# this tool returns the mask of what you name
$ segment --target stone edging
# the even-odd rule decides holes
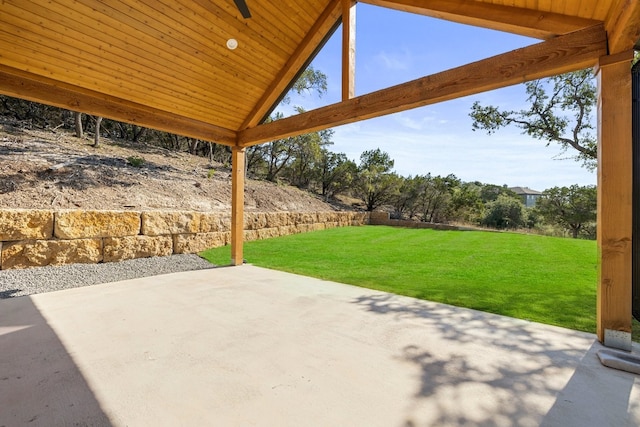
[[[226,245],[230,240],[230,215],[226,213],[209,213],[186,211],[141,211],[28,210],[17,209],[13,210],[0,210],[0,269],[8,269],[77,263],[115,262],[128,259],[176,254],[196,253],[208,248]],[[335,227],[369,224],[369,213],[337,212],[310,213],[294,212],[245,212],[245,240],[249,241]]]
[[[467,231],[472,231],[476,229],[470,227],[458,226],[446,224],[422,222],[407,220],[400,220],[390,219],[390,214],[387,212],[370,212],[370,225],[383,225],[399,227],[444,230]]]

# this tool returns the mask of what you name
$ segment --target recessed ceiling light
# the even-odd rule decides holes
[[[233,50],[237,48],[238,46],[238,42],[236,39],[232,38],[231,38],[227,40],[226,45],[228,49]]]

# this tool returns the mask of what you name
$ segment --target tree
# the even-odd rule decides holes
[[[406,216],[410,219],[415,215],[418,209],[418,198],[424,186],[424,176],[417,175],[414,177],[401,178],[401,183],[397,193],[393,198],[392,203],[394,210],[392,217],[397,219],[401,219]]]
[[[265,179],[274,183],[279,175],[290,162],[292,155],[290,148],[291,142],[291,138],[287,138],[268,142],[270,143],[265,144],[265,151],[267,171],[266,174]]]
[[[480,187],[479,196],[482,203],[487,203],[493,201],[497,199],[499,195],[505,195],[510,197],[517,198],[518,196],[515,192],[511,190],[505,185],[501,186],[493,184],[483,184],[479,182],[474,183]]]
[[[246,153],[246,165],[247,173],[251,174],[253,177],[258,178],[264,177],[264,171],[266,168],[266,163],[265,159],[266,155],[266,144],[259,144],[247,148]]]
[[[334,153],[324,148],[321,151],[320,157],[315,169],[316,179],[320,188],[321,195],[324,197],[325,201],[339,193],[343,192],[351,187],[357,175],[357,165],[352,161],[348,159],[344,153]]]
[[[531,104],[529,109],[516,111],[502,110],[494,106],[482,106],[477,101],[473,104],[470,115],[474,121],[472,125],[473,130],[482,129],[491,134],[500,128],[512,125],[522,129],[524,133],[536,139],[547,141],[547,146],[552,142],[560,144],[563,152],[570,148],[575,149],[578,153],[574,158],[582,162],[584,167],[592,170],[596,167],[597,155],[597,142],[592,132],[591,112],[597,101],[597,94],[591,68],[552,77],[547,79],[531,81],[526,83],[527,102]],[[553,86],[551,92],[547,91],[549,86]],[[563,114],[568,112],[569,116]]]
[[[480,186],[473,182],[469,183],[461,182],[452,189],[451,210],[452,220],[462,221],[469,223],[477,223],[480,219],[483,207],[482,201],[480,197],[481,186]]]
[[[423,187],[418,197],[418,203],[421,213],[421,220],[425,222],[445,222],[448,218],[451,204],[453,189],[461,183],[455,175],[449,175],[446,177],[437,176],[433,177],[428,173],[424,178],[423,183]]]
[[[355,189],[358,196],[362,199],[366,206],[366,211],[372,211],[376,208],[384,204],[391,202],[395,191],[398,190],[401,184],[401,180],[398,175],[391,173],[394,163],[388,153],[381,151],[380,148],[363,152],[360,157],[360,163],[358,169],[358,177],[357,184]]]
[[[287,175],[290,183],[302,189],[308,189],[312,182],[316,173],[315,169],[317,164],[321,158],[321,152],[324,147],[334,144],[331,140],[333,134],[333,130],[330,129],[302,135],[291,138],[291,143],[290,150],[292,154],[292,161],[287,170]]]
[[[96,118],[95,127],[94,142],[93,146],[95,147],[99,147],[100,141],[101,129],[101,125],[103,118],[104,117],[98,116]]]
[[[319,70],[317,70],[310,65],[303,72],[294,83],[289,93],[283,98],[282,103],[288,104],[291,100],[290,96],[292,92],[299,94],[306,92],[310,92],[315,91],[320,98],[327,92],[327,76]]]
[[[525,225],[526,219],[525,209],[523,204],[520,199],[501,194],[495,200],[487,203],[485,213],[481,223],[483,225],[494,228],[499,229],[517,228]]]
[[[78,138],[83,138],[83,130],[82,117],[82,113],[80,112],[74,112],[74,121],[76,136]]]
[[[295,185],[303,188],[309,186],[312,162],[318,158],[320,146],[330,144],[329,138],[333,134],[330,130],[276,140],[250,150],[248,154],[248,171],[252,172],[255,176],[259,176],[259,170],[264,169],[264,180],[275,181],[288,169],[289,177]],[[289,104],[291,100],[291,94],[315,91],[321,97],[327,90],[327,75],[309,66],[294,83],[289,92],[282,100],[281,104]],[[267,123],[284,118],[284,114],[277,112],[273,115],[268,117],[264,122]],[[304,112],[303,107],[295,106],[294,109],[298,114]]]
[[[60,108],[8,96],[0,95],[0,115],[9,116],[21,121],[30,122],[30,125],[45,128],[51,128],[56,129],[62,126],[73,126],[72,115],[69,111]]]
[[[587,224],[595,222],[596,218],[597,202],[597,192],[595,186],[583,186],[573,185],[569,187],[554,187],[543,192],[536,205],[536,210],[544,217],[546,221],[553,223],[570,230],[573,238],[577,238],[584,229]]]

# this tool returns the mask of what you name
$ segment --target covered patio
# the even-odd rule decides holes
[[[0,425],[378,425],[382,426],[465,425],[631,426],[640,424],[640,384],[637,376],[600,366],[595,353],[602,345],[631,350],[632,202],[631,63],[640,32],[640,2],[633,0],[586,1],[582,0],[365,0],[370,4],[540,39],[539,43],[379,91],[355,96],[355,2],[351,0],[312,0],[301,2],[247,1],[250,18],[238,0],[122,0],[110,2],[52,0],[0,1],[0,93],[228,145],[232,154],[232,268],[183,273],[0,301]],[[256,144],[389,114],[592,66],[598,79],[598,233],[599,265],[597,336],[241,265],[243,260],[245,150]],[[336,28],[342,28],[342,102],[266,124],[265,119]]]
[[[601,366],[595,353],[602,348],[594,335],[245,265],[240,267],[193,271],[0,300],[0,425],[137,425],[376,426],[477,425],[496,426],[635,426],[640,424],[640,377]]]
[[[640,3],[634,0],[548,0],[364,0],[372,5],[539,39],[538,43],[371,93],[356,96],[356,0],[317,0],[277,3],[265,0],[133,1],[106,2],[54,0],[19,1],[9,0],[0,2],[0,93],[226,145],[232,150],[231,264],[240,265],[243,259],[245,151],[253,145],[411,109],[593,66],[598,80],[598,244],[600,256],[598,294],[597,332],[599,340],[608,346],[627,350],[631,349],[632,247],[632,162],[631,63],[640,35]],[[339,27],[342,33],[341,74],[341,102],[275,121],[266,120],[327,40]]]

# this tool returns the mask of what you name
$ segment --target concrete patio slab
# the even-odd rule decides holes
[[[602,366],[595,355],[600,346],[593,335],[379,292],[245,265],[240,267],[185,272],[10,299],[0,300],[0,426],[102,425],[129,426],[511,426],[640,426],[640,377]]]

